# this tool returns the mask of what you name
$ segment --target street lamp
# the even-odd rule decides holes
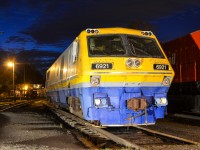
[[[9,62],[8,65],[8,66],[13,68],[13,100],[15,103],[15,82],[14,77],[15,73],[14,75],[15,67],[14,60],[13,62]]]

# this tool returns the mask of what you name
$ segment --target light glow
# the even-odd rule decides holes
[[[155,98],[155,104],[158,106],[164,106],[168,105],[168,102],[166,98],[164,97],[160,98]]]
[[[25,85],[24,88],[24,90],[28,90],[28,85]]]
[[[94,101],[96,106],[99,106],[101,104],[101,100],[99,99],[95,99]]]
[[[12,62],[8,62],[8,66],[11,67],[15,66],[14,65],[14,63]]]

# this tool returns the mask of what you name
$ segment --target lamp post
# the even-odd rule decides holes
[[[15,73],[14,75],[15,67],[14,60],[13,62],[9,62],[8,65],[8,66],[13,68],[13,100],[15,103],[15,81],[14,79],[15,75],[14,77]]]

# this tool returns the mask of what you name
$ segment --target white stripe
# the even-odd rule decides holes
[[[161,82],[104,82],[100,83],[100,86],[96,86],[97,87],[106,87],[104,88],[111,87],[116,87],[114,88],[121,87],[162,87],[160,86],[166,87],[170,87],[168,86],[163,86]],[[85,83],[74,84],[76,85],[71,85],[71,89],[77,88],[81,88],[96,87],[94,86],[92,86],[90,82],[83,82]],[[59,88],[55,90],[61,91],[62,90],[66,90],[69,88],[65,87],[62,87],[64,88]],[[54,90],[56,89],[52,90],[50,91],[56,91]]]

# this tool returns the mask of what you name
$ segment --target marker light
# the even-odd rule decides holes
[[[141,59],[135,58],[130,58],[126,61],[126,65],[130,68],[133,67],[137,68],[141,66]]]
[[[100,84],[100,76],[91,76],[90,78],[90,82],[92,85],[93,86],[99,86]]]
[[[96,29],[95,32],[96,34],[99,33],[99,30]]]
[[[141,34],[147,36],[152,36],[154,34],[150,31],[142,31]]]
[[[100,31],[97,29],[86,29],[86,31],[88,34],[92,33],[90,34],[95,34],[93,33],[98,34]]]

